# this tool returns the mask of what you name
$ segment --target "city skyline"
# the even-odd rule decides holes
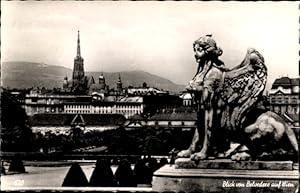
[[[185,84],[194,76],[196,69],[196,64],[192,47],[193,41],[206,34],[212,34],[224,52],[221,58],[225,62],[226,66],[230,68],[240,63],[246,54],[247,48],[254,47],[264,56],[269,76],[268,85],[281,76],[298,77],[298,71],[298,3],[288,2],[249,2],[245,3],[241,2],[2,2],[2,61],[26,61],[37,62],[73,68],[73,60],[76,54],[77,29],[81,34],[81,49],[85,71],[102,71],[113,72],[133,70],[141,70],[164,77],[178,84]]]

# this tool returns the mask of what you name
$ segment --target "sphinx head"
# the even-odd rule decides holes
[[[202,63],[200,62],[204,60],[204,58],[211,56],[212,57],[217,57],[221,55],[222,55],[223,51],[219,48],[217,46],[216,42],[212,37],[212,35],[208,35],[201,37],[193,43],[193,47],[195,54],[195,58],[197,62],[198,63]]]
[[[197,63],[200,63],[202,58],[204,57],[206,53],[205,52],[205,47],[199,42],[195,41],[193,45],[193,47],[195,54],[195,58]]]

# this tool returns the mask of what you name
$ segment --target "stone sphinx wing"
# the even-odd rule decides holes
[[[262,94],[266,84],[267,76],[267,69],[264,64],[264,60],[258,51],[253,49],[249,49],[243,62],[238,66],[226,72],[223,77],[223,82],[222,87],[220,90],[220,95],[227,107],[222,117],[222,121],[221,125],[228,126],[232,128],[241,127],[243,122],[245,119],[245,115],[250,109],[257,100],[260,95]]]

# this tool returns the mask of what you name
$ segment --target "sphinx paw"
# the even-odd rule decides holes
[[[217,156],[217,158],[225,158],[225,153],[218,153]]]
[[[236,161],[242,161],[249,160],[251,158],[250,154],[249,154],[245,152],[239,152],[241,153],[237,153],[231,156],[231,160]]]
[[[200,152],[196,153],[195,153],[191,155],[191,160],[195,161],[200,160],[204,160],[206,157],[207,159],[207,157],[206,153]]]
[[[186,158],[190,157],[192,153],[191,150],[187,149],[188,150],[183,150],[178,153],[177,156],[177,157],[181,157]]]

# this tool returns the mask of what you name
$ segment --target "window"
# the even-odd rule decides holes
[[[291,103],[296,104],[298,103],[298,97],[297,96],[293,96],[291,99]]]
[[[272,103],[276,103],[276,101],[275,97],[272,97],[270,101]]]
[[[275,101],[275,103],[282,103],[282,97],[277,97]]]
[[[287,103],[289,103],[289,97],[287,97],[289,96],[285,97],[284,101],[285,100],[284,102]]]

